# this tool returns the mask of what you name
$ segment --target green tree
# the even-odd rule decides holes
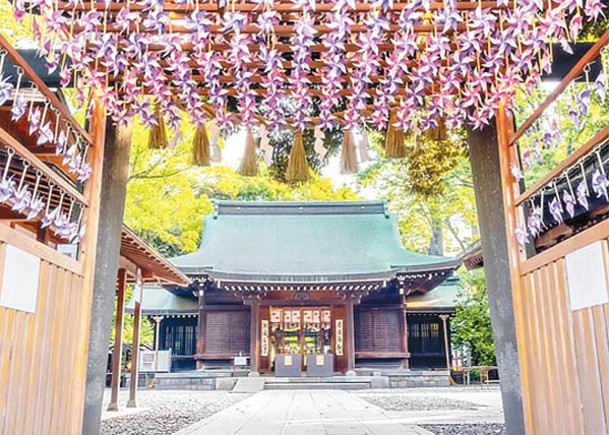
[[[407,249],[439,255],[462,252],[470,243],[475,236],[477,224],[472,178],[463,137],[457,134],[445,141],[433,141],[425,139],[409,139],[407,158],[401,159],[386,159],[381,157],[358,176],[359,189],[371,190],[379,197],[388,199],[390,211],[397,215],[403,244]],[[382,149],[383,135],[373,134],[373,145],[379,155],[383,153]]]
[[[451,338],[455,347],[460,348],[467,348],[471,354],[471,365],[496,365],[494,342],[492,334],[491,323],[484,273],[482,268],[471,272],[466,271],[459,273],[460,279],[460,286],[456,306],[456,312],[451,321]]]

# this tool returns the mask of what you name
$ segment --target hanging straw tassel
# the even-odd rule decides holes
[[[211,155],[211,163],[222,163],[222,151],[219,145],[219,138],[220,132],[217,126],[213,120],[208,125],[206,129],[207,130],[210,143]]]
[[[362,133],[362,137],[359,143],[359,150],[360,162],[368,162],[372,160],[370,156],[368,151],[369,147],[369,140],[367,132],[364,128],[361,133]]]
[[[150,130],[148,144],[149,149],[163,149],[167,148],[169,143],[168,140],[166,128],[163,117],[161,113],[159,105],[157,104],[154,109],[156,118],[156,123]]]
[[[426,134],[429,139],[433,141],[443,141],[447,139],[447,134],[445,122],[443,116],[438,119],[438,127],[426,130]]]
[[[257,162],[256,145],[253,132],[251,128],[247,130],[246,137],[244,153],[239,169],[239,173],[244,176],[256,176],[258,167]]]
[[[396,121],[395,113],[391,113],[386,135],[385,148],[385,156],[389,158],[402,158],[406,156],[406,150],[405,143],[404,132],[398,129],[396,129],[394,125]]]
[[[343,174],[354,174],[358,172],[358,165],[356,153],[356,148],[355,141],[353,133],[351,129],[345,131],[343,138],[341,153],[341,157],[340,172]]]
[[[303,135],[302,131],[298,131],[295,135],[294,143],[290,152],[286,173],[286,180],[289,182],[297,182],[308,181],[311,177],[309,170],[303,139]]]
[[[192,160],[194,165],[199,166],[209,166],[211,162],[211,158],[210,143],[206,127],[205,127],[204,123],[196,129],[193,139]]]

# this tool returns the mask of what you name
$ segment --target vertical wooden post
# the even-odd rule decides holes
[[[443,327],[443,335],[445,351],[446,367],[449,373],[451,369],[450,358],[450,350],[448,334],[448,323],[449,315],[445,314],[440,314],[439,316],[442,321]]]
[[[140,335],[141,313],[141,307],[143,296],[143,292],[142,271],[140,267],[137,267],[136,272],[136,282],[134,290],[134,301],[133,328],[132,353],[132,360],[130,378],[130,392],[127,407],[137,407],[136,397],[137,393],[139,372],[139,355]]]
[[[355,343],[354,308],[354,303],[352,299],[348,299],[346,303],[345,326],[346,341],[347,361],[347,374],[351,375],[355,375]]]
[[[83,269],[84,273],[83,287],[81,291],[83,296],[81,309],[87,311],[89,315],[81,317],[86,324],[81,328],[86,332],[74,345],[78,348],[74,351],[79,355],[87,355],[87,364],[79,364],[74,376],[75,390],[80,391],[85,391],[83,409],[74,412],[81,412],[81,420],[78,425],[83,427],[83,435],[99,433],[103,393],[105,378],[107,351],[107,339],[102,359],[98,367],[95,383],[104,382],[95,389],[90,388],[89,364],[92,350],[90,345],[94,312],[92,308],[94,297],[96,290],[95,273],[99,256],[97,242],[100,221],[101,193],[103,181],[106,134],[106,116],[105,109],[99,100],[94,100],[93,116],[90,125],[90,131],[92,139],[91,159],[92,175],[83,192],[89,201],[89,206],[84,214],[82,223],[87,229],[87,233],[81,245],[81,253],[84,265]],[[101,351],[96,355],[100,359]],[[116,277],[116,270],[111,276]]]
[[[124,299],[126,283],[126,278],[127,274],[125,269],[121,268],[118,272],[118,278],[115,329],[115,338],[112,357],[111,398],[107,411],[118,411],[118,394],[120,385],[122,361],[122,337],[124,313]]]
[[[251,326],[250,333],[250,376],[258,376],[259,372],[258,361],[259,356],[260,324],[260,304],[259,300],[252,300],[250,307],[250,322]]]
[[[205,325],[206,321],[205,302],[205,298],[204,289],[198,289],[198,310],[197,332],[196,369],[203,369],[203,361],[200,359],[205,352]]]
[[[513,200],[514,196],[514,186],[511,177],[508,139],[509,123],[505,109],[501,106],[497,115],[497,124],[493,123],[481,130],[468,129],[467,134],[479,222],[491,319],[499,372],[501,381],[502,397],[507,433],[509,435],[519,435],[525,433],[517,339],[515,320],[514,299],[518,293],[518,273],[514,271],[513,257],[514,249],[513,223],[506,222],[507,216],[515,212]]]
[[[402,323],[400,326],[401,337],[403,352],[409,354],[408,341],[408,328],[406,306],[406,296],[402,293],[400,297],[401,301],[402,310],[401,308]],[[409,369],[409,356],[402,360],[402,368]]]

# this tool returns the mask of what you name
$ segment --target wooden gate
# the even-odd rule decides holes
[[[6,51],[12,65],[11,73],[23,78],[23,83],[28,83],[27,92],[17,89],[0,110],[0,181],[6,182],[0,203],[0,435],[31,434],[81,434],[83,413],[95,251],[98,223],[102,147],[105,128],[105,115],[100,105],[95,103],[90,124],[93,137],[79,125],[56,95],[52,93],[17,52],[0,35],[0,51]],[[41,122],[54,127],[46,142],[39,139],[43,129],[33,128],[29,113],[34,111],[41,115]],[[17,98],[30,98],[26,112],[17,120],[11,119],[11,106]],[[79,164],[68,170],[67,149],[73,154],[80,153]],[[63,151],[57,152],[55,148],[61,130],[66,133]],[[83,164],[90,165],[90,178],[78,173],[73,168],[83,169]],[[35,200],[40,200],[44,206],[35,209]],[[18,201],[24,195],[27,200],[19,206]],[[14,181],[7,196],[5,187]]]
[[[519,182],[512,167],[520,165],[522,154],[518,154],[518,141],[534,127],[542,115],[576,78],[584,74],[609,40],[607,32],[579,62],[547,98],[517,130],[513,132],[514,123],[506,109],[500,108],[497,120],[507,228],[515,235],[509,238],[511,276],[526,428],[528,434],[602,435],[609,433],[609,308],[607,290],[609,263],[609,223],[605,209],[589,210],[590,218],[582,225],[583,218],[574,223],[561,224],[548,215],[548,204],[553,195],[564,200],[564,191],[571,189],[569,171],[581,170],[578,181],[588,179],[592,192],[591,170],[599,169],[595,152],[602,172],[605,159],[600,157],[600,148],[609,139],[609,128],[605,126],[530,188],[520,193]],[[523,231],[535,206],[540,208],[551,228],[542,228],[545,233],[528,242],[526,248],[517,242],[518,232],[523,239]],[[593,293],[593,287],[602,289],[595,301],[578,305],[576,299],[586,292]],[[571,261],[581,269],[590,268],[590,275],[579,276],[576,269],[568,269]],[[581,261],[587,258],[598,263],[598,268]],[[595,251],[587,257],[582,254],[582,249]],[[594,279],[600,279],[600,285],[594,285]],[[563,215],[568,218],[563,202]],[[566,180],[567,185],[559,184]]]

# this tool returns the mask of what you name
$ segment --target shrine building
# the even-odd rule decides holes
[[[446,354],[443,325],[440,314],[454,312],[455,279],[451,277],[461,260],[406,251],[401,243],[396,216],[389,214],[384,201],[314,202],[251,202],[217,201],[213,214],[205,216],[200,248],[195,252],[171,259],[172,263],[194,282],[188,287],[148,288],[144,295],[143,314],[159,321],[159,349],[172,349],[172,371],[229,367],[236,356],[248,356],[250,370],[261,373],[274,373],[278,370],[304,370],[313,360],[321,366],[324,359],[333,373],[352,371],[360,367],[405,368],[446,368]]]

